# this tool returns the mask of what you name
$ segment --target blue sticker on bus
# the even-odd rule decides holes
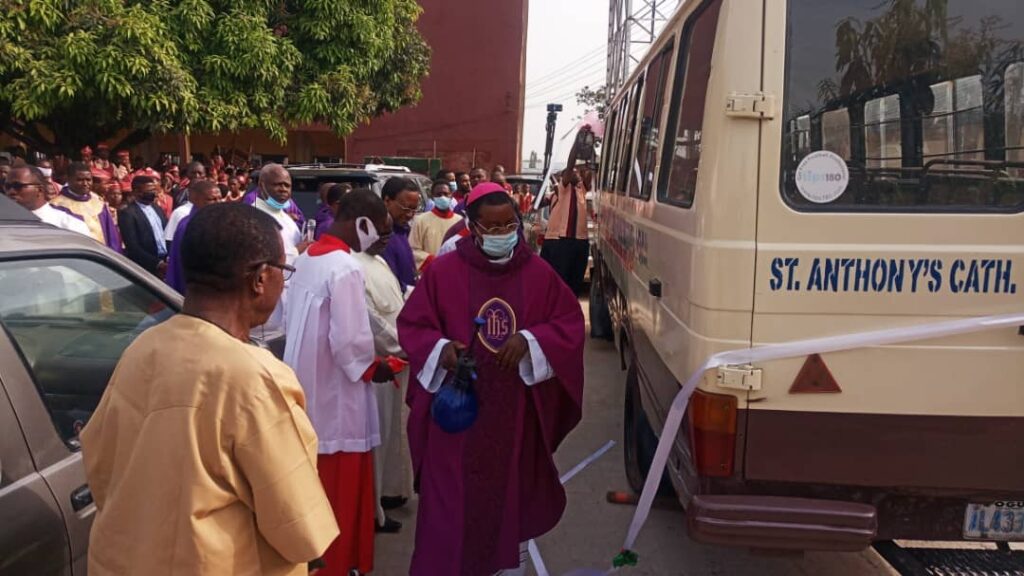
[[[776,257],[771,260],[769,286],[772,291],[837,293],[850,292],[895,294],[900,293],[937,293],[945,291],[954,294],[1016,294],[1017,286],[1013,278],[1013,261],[1009,259],[958,259],[948,262],[939,259],[917,258],[812,258],[809,265],[803,265],[799,257]]]

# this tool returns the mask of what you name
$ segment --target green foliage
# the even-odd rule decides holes
[[[989,66],[995,55],[1005,50],[1017,49],[1009,42],[998,38],[997,32],[1006,26],[998,16],[980,17],[977,29],[964,24],[964,18],[948,16],[948,0],[887,0],[878,4],[879,15],[865,21],[850,17],[838,22],[835,31],[836,66],[838,79],[826,78],[818,82],[818,99],[827,102],[874,90],[909,78],[934,76],[945,78],[958,78],[975,74]]]
[[[323,122],[341,136],[376,115],[416,102],[420,98],[419,82],[428,70],[430,51],[414,26],[421,9],[413,0],[0,0],[0,129],[44,151],[69,153],[84,145],[111,138],[120,131],[134,128],[136,140],[154,132],[195,132],[262,128],[282,142],[288,125]]]
[[[602,86],[592,89],[587,85],[577,92],[575,96],[577,103],[585,107],[585,114],[595,110],[603,121],[605,117],[605,110],[608,98],[607,97],[605,86]]]

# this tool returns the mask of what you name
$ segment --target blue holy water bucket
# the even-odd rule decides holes
[[[478,415],[478,402],[472,383],[476,376],[475,369],[475,361],[466,350],[459,356],[458,364],[453,376],[448,380],[434,396],[431,406],[431,416],[441,429],[448,433],[455,434],[463,432],[473,425]]]

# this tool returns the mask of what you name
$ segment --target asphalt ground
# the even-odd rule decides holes
[[[613,448],[567,483],[568,507],[560,525],[537,541],[544,562],[551,576],[561,576],[580,568],[607,569],[620,548],[634,510],[632,506],[607,503],[606,496],[609,491],[628,491],[621,444],[625,372],[620,370],[618,355],[610,342],[588,339],[585,352],[586,373],[583,420],[555,455],[559,469],[563,474],[611,440],[617,442]],[[653,510],[636,546],[640,561],[636,567],[620,570],[623,576],[659,575],[772,576],[814,575],[843,576],[896,574],[881,557],[872,550],[856,553],[831,553],[811,552],[797,556],[769,556],[745,550],[702,545],[687,538],[684,513],[678,505],[669,502]],[[376,542],[376,574],[391,576],[407,574],[414,542],[416,498],[406,506],[389,514],[404,524],[402,532],[394,535],[379,535]]]

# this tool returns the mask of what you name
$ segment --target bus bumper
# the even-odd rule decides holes
[[[869,547],[876,536],[878,527],[877,511],[874,506],[867,504],[804,498],[746,495],[695,495],[687,508],[690,537],[698,542],[739,547],[775,549],[847,551],[859,551]]]

